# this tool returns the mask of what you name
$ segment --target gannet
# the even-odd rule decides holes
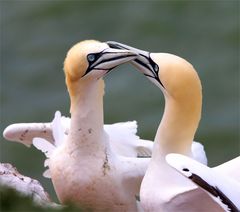
[[[179,154],[171,153],[166,156],[166,160],[168,164],[174,168],[180,173],[187,178],[195,183],[206,191],[210,195],[227,211],[240,211],[240,178],[236,179],[230,175],[226,174],[219,170],[220,164],[218,167],[210,168],[186,156]],[[235,173],[239,173],[240,167],[240,156],[222,165],[225,167],[229,167],[228,163],[235,163]]]
[[[223,211],[224,209],[200,188],[192,182],[185,178],[166,163],[165,156],[170,153],[178,153],[192,157],[191,145],[201,117],[202,95],[202,89],[200,80],[197,73],[192,65],[184,59],[172,54],[164,53],[151,53],[144,51],[122,44],[111,41],[107,43],[113,48],[131,50],[139,55],[138,58],[131,62],[134,66],[162,90],[165,100],[165,107],[163,116],[155,137],[151,160],[141,185],[140,194],[141,205],[145,211],[157,212],[158,211],[211,211]]]
[[[150,159],[145,158],[123,157],[114,153],[109,143],[109,138],[103,127],[103,106],[104,84],[102,77],[108,73],[113,68],[132,59],[136,58],[136,54],[127,50],[117,50],[109,47],[108,44],[92,40],[88,40],[79,43],[73,46],[68,52],[64,64],[65,77],[71,103],[70,108],[71,117],[69,133],[64,142],[51,153],[48,164],[52,181],[57,195],[61,203],[65,204],[70,202],[75,204],[87,211],[137,211],[135,195],[139,192],[141,182]],[[62,130],[54,129],[57,142],[61,137]]]

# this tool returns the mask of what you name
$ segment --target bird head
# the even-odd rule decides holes
[[[68,52],[64,64],[64,70],[66,78],[66,83],[69,91],[72,95],[76,90],[74,85],[81,83],[87,83],[96,81],[105,75],[111,70],[117,66],[130,60],[136,58],[137,54],[129,50],[124,50],[120,49],[110,48],[108,44],[94,40],[86,40],[75,44]]]

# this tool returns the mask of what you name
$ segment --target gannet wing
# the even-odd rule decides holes
[[[197,161],[203,164],[207,165],[207,157],[205,152],[204,147],[201,143],[194,141],[193,142],[191,148],[192,154],[192,158]]]
[[[239,202],[240,194],[240,183],[230,178],[225,175],[221,175],[214,170],[186,156],[178,154],[172,154],[167,154],[166,159],[167,163],[174,168],[180,173],[191,180],[213,197],[214,200],[218,202],[223,209],[233,211],[240,211],[240,200]]]
[[[52,143],[54,142],[53,136],[52,133],[52,128],[51,123],[19,123],[10,125],[7,128],[6,127],[3,133],[3,137],[7,140],[12,141],[19,142],[29,147],[31,146],[33,138],[36,137],[40,137],[45,139]]]
[[[220,165],[213,168],[215,171],[228,176],[231,178],[232,178],[240,183],[240,156],[237,157],[231,160]],[[240,202],[240,197],[239,200]]]
[[[137,131],[137,122],[135,121],[128,121],[130,122],[125,122],[117,123],[109,125],[104,125],[104,129],[108,135],[110,140],[110,144],[112,147],[113,151],[119,155],[131,157],[136,157],[141,156],[139,157],[151,156],[153,142],[145,140],[140,139],[139,136],[136,135]]]
[[[33,138],[37,137],[42,138],[54,144],[56,138],[62,137],[64,132],[64,137],[68,135],[70,126],[70,118],[65,117],[60,115],[60,119],[59,117],[59,113],[56,118],[56,115],[54,119],[52,122],[40,123],[20,123],[12,124],[5,128],[5,129],[3,133],[3,137],[7,140],[21,143],[29,147],[30,147],[33,141]],[[56,133],[56,137],[54,140],[53,130],[53,126],[54,127],[56,128],[55,133]]]

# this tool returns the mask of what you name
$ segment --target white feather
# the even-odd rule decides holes
[[[55,146],[46,140],[42,138],[34,138],[33,140],[33,144],[36,148],[44,153],[47,158],[44,162],[44,167],[48,167],[49,165],[49,159],[56,148]],[[51,178],[50,171],[48,168],[44,171],[43,176],[47,178]]]
[[[204,147],[201,143],[194,141],[193,142],[191,148],[192,154],[192,158],[201,163],[207,165],[207,157],[205,152]]]
[[[55,116],[52,122],[52,131],[54,139],[54,142],[55,146],[60,146],[63,141],[65,137],[64,131],[61,121],[61,115],[60,111],[56,111],[55,114]]]
[[[43,172],[43,176],[46,178],[52,179],[51,178],[51,174],[49,169],[47,169]]]
[[[151,154],[153,142],[140,139],[139,136],[136,135],[137,131],[137,122],[135,121],[131,121],[127,122],[117,123],[109,125],[104,125],[104,129],[108,135],[110,140],[110,144],[115,152],[120,155],[132,157],[143,156],[151,156]]]

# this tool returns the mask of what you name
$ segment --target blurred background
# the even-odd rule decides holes
[[[239,33],[239,1],[229,1],[224,1],[1,1],[0,13],[1,23],[1,120],[1,132],[10,124],[18,122],[46,122],[51,121],[56,110],[60,110],[65,116],[69,116],[69,99],[64,80],[63,68],[63,61],[68,50],[74,43],[87,39],[96,39],[102,41],[113,40],[125,43],[152,52],[169,52],[180,56],[191,62],[198,71],[203,87],[203,106],[202,119],[194,140],[200,141],[204,144],[210,166],[218,165],[239,155],[240,147],[240,124],[240,106]],[[143,138],[153,140],[164,109],[164,99],[159,89],[127,64],[118,68],[105,78],[106,83],[105,104],[105,123],[111,123],[132,120],[137,120],[139,135]],[[57,201],[51,181],[42,177],[44,155],[33,147],[28,148],[21,144],[7,141],[2,138],[0,144],[1,162],[12,163],[23,174],[39,180],[50,194],[53,200]]]

